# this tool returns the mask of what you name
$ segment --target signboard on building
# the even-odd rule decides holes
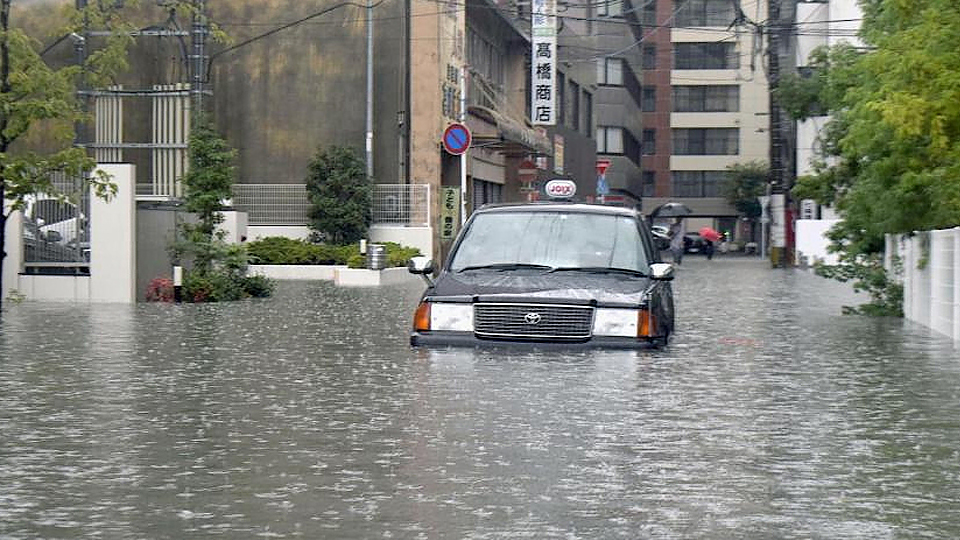
[[[564,174],[564,137],[558,134],[554,134],[554,172],[557,174]]]
[[[534,125],[554,125],[556,120],[556,94],[555,96],[557,36],[556,0],[532,0],[531,41],[532,45],[531,56],[531,119]]]
[[[459,220],[457,219],[460,206],[460,189],[456,187],[443,187],[441,191],[440,226],[440,236],[441,240],[452,240],[457,234]]]

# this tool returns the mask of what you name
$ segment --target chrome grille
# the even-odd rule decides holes
[[[474,305],[474,316],[475,332],[478,337],[541,340],[585,340],[591,337],[594,309],[588,306],[540,304],[490,303],[479,303]]]

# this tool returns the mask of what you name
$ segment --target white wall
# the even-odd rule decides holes
[[[128,164],[105,164],[98,167],[111,176],[111,180],[117,187],[117,194],[108,201],[91,196],[91,228],[90,301],[136,303],[136,211],[135,166]]]
[[[838,261],[837,255],[827,251],[830,242],[826,234],[839,220],[818,219],[820,220],[802,219],[795,222],[796,255],[798,263],[803,261],[807,265],[812,265],[818,261],[828,265],[835,265]]]
[[[905,318],[952,338],[955,342],[960,340],[960,227],[951,229],[919,232],[911,236],[901,235],[887,235],[885,245],[885,267],[889,273],[901,278],[904,289],[903,310]],[[893,263],[895,259],[900,261],[899,267]]]
[[[369,231],[370,241],[374,243],[381,242],[395,242],[404,246],[420,248],[422,255],[433,259],[433,246],[432,239],[433,229],[430,227],[399,227],[393,226],[373,225]]]
[[[12,212],[6,223],[4,232],[5,236],[5,249],[7,256],[3,260],[3,270],[0,276],[0,293],[5,299],[12,290],[19,290],[18,275],[22,271],[23,249],[23,225],[21,212]],[[3,201],[4,205],[3,212],[7,212],[9,208],[9,201]]]

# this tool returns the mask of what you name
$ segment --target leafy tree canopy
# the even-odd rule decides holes
[[[960,225],[960,48],[960,4],[952,0],[871,0],[863,2],[864,20],[861,34],[868,47],[858,50],[848,45],[817,52],[815,73],[810,84],[784,93],[783,100],[796,99],[786,107],[800,117],[813,111],[809,96],[816,93],[821,107],[831,114],[830,126],[821,135],[822,158],[813,175],[800,179],[793,193],[799,197],[811,197],[836,208],[844,222],[834,233],[835,246],[852,254],[869,254],[882,250],[884,234]]]
[[[331,146],[319,150],[309,164],[306,186],[312,206],[309,213],[311,229],[321,234],[326,240],[339,245],[354,243],[365,237],[372,220],[372,180],[366,176],[364,162],[353,149],[339,146]]]
[[[769,178],[769,167],[764,163],[755,161],[750,163],[732,165],[727,168],[726,175],[727,180],[724,186],[724,191],[727,201],[738,210],[738,212],[746,217],[753,219],[759,218],[762,213],[762,208],[759,202],[758,198],[766,193],[766,188]]]

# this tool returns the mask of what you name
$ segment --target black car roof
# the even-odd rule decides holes
[[[521,212],[565,212],[588,213],[611,215],[618,215],[630,217],[639,217],[638,212],[631,208],[596,204],[553,202],[535,202],[531,203],[498,203],[485,205],[475,212],[480,213]]]

